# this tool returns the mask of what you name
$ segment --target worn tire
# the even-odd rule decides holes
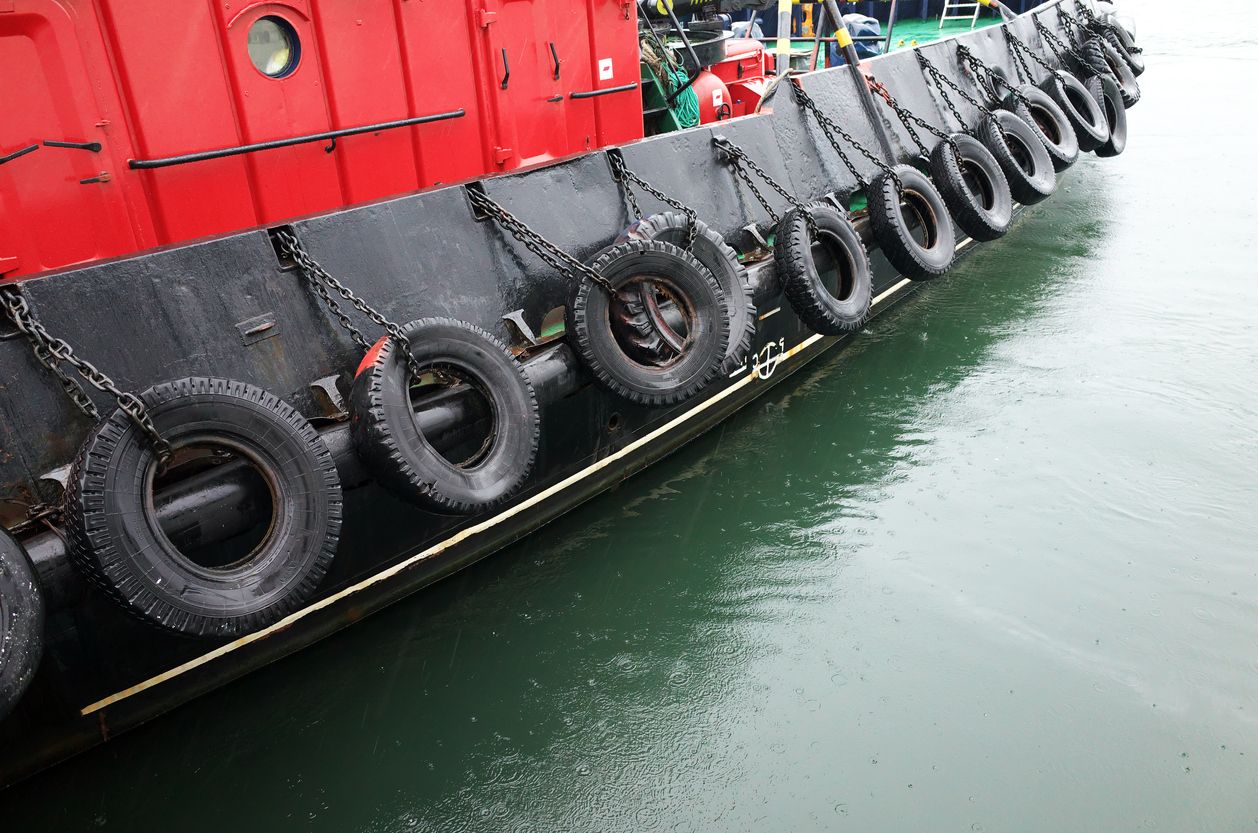
[[[1056,174],[1047,151],[1034,130],[1022,118],[1007,110],[996,110],[983,121],[980,130],[983,144],[992,152],[1006,175],[1014,199],[1026,206],[1043,201],[1056,190]]]
[[[272,393],[239,381],[196,377],[157,385],[140,394],[160,434],[176,448],[206,442],[228,448],[250,460],[272,489],[273,521],[265,539],[244,559],[221,568],[203,568],[181,554],[159,528],[151,492],[157,459],[146,437],[120,408],[98,425],[83,444],[70,472],[65,500],[69,543],[76,564],[86,576],[128,611],[146,621],[180,633],[199,636],[238,636],[273,623],[297,609],[313,595],[335,555],[340,533],[342,508],[339,478],[329,450],[305,418]]]
[[[1016,89],[1026,102],[1012,94],[1001,103],[1004,108],[1015,113],[1031,126],[1045,146],[1055,171],[1064,171],[1077,161],[1080,150],[1075,131],[1067,116],[1049,94],[1038,87],[1026,83]]]
[[[538,407],[533,387],[518,362],[501,342],[479,327],[449,318],[427,318],[410,322],[401,329],[410,343],[412,356],[422,370],[437,369],[474,388],[488,405],[493,441],[470,458],[476,463],[466,466],[451,461],[430,444],[416,420],[410,396],[412,381],[403,353],[392,338],[382,338],[368,351],[355,377],[350,396],[351,428],[355,448],[366,467],[381,484],[401,498],[430,511],[459,514],[495,508],[510,498],[526,480],[535,462],[540,430]]]
[[[1085,45],[1082,54],[1090,68],[1098,75],[1113,77],[1119,87],[1124,106],[1129,110],[1140,100],[1140,88],[1131,69],[1118,51],[1105,39],[1098,37],[1091,37]]]
[[[1134,40],[1126,30],[1120,24],[1113,24],[1106,27],[1105,38],[1114,46],[1130,68],[1134,76],[1138,77],[1144,73],[1146,66],[1143,55],[1136,46]]]
[[[34,676],[42,657],[44,633],[44,605],[41,591],[28,558],[21,545],[0,528],[0,722],[20,699]]]
[[[1087,152],[1093,151],[1110,138],[1104,113],[1093,95],[1081,81],[1071,73],[1059,70],[1041,82],[1040,87],[1058,104],[1074,131],[1080,151]]]
[[[756,309],[746,271],[733,248],[729,246],[719,234],[701,221],[696,221],[696,236],[690,252],[716,279],[725,297],[725,304],[729,319],[729,340],[721,369],[728,374],[744,364],[752,343],[756,327]],[[689,234],[689,219],[683,212],[669,211],[652,215],[631,225],[618,242],[633,239],[660,240],[684,248]]]
[[[1013,202],[1007,178],[993,155],[982,143],[966,133],[955,133],[950,137],[957,150],[955,154],[949,141],[939,141],[930,155],[931,175],[958,227],[963,233],[977,241],[991,241],[1004,235],[1011,226],[1013,215]],[[958,163],[958,153],[964,166]]]
[[[1127,138],[1127,120],[1120,89],[1112,77],[1107,75],[1098,75],[1090,78],[1086,86],[1104,113],[1110,132],[1109,139],[1095,150],[1096,155],[1102,157],[1113,157],[1122,153],[1125,149]]]
[[[802,209],[793,209],[787,212],[777,226],[774,251],[776,268],[787,299],[801,320],[815,332],[827,335],[840,335],[857,329],[863,325],[869,314],[872,298],[872,282],[867,255],[861,240],[848,218],[828,204],[814,203],[806,207],[817,227],[818,239],[813,239]],[[818,253],[833,262],[834,289],[827,283],[831,269],[818,269]]]
[[[567,307],[567,329],[572,335],[573,347],[601,385],[632,402],[653,406],[664,406],[682,402],[701,392],[719,373],[728,348],[729,324],[724,295],[714,276],[688,251],[659,240],[635,240],[609,247],[598,254],[589,265],[611,282],[614,292],[628,292],[637,279],[663,286],[688,310],[694,331],[686,333],[684,348],[672,362],[651,364],[630,356],[617,339],[611,320],[613,300],[607,291],[589,281],[579,282]],[[658,331],[647,321],[638,332],[646,339],[658,338]]]
[[[874,236],[887,260],[905,277],[918,281],[935,279],[947,271],[955,258],[955,234],[952,219],[941,197],[926,175],[911,166],[900,164],[893,169],[902,181],[907,204],[925,228],[926,243],[919,242],[914,236],[891,173],[881,173],[873,179],[868,190],[869,217]]]

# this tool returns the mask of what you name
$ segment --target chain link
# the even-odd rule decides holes
[[[1087,61],[1083,59],[1081,53],[1071,45],[1065,43],[1042,22],[1037,13],[1032,13],[1032,17],[1041,36],[1047,39],[1050,47],[1054,52],[1064,67],[1067,63],[1066,57],[1070,56],[1082,66],[1088,66]]]
[[[813,215],[802,202],[772,178],[742,149],[727,138],[719,137],[713,139],[714,146],[727,155],[734,172],[751,190],[766,212],[773,220],[775,224],[780,222],[780,218],[745,169],[749,169],[787,201],[791,207],[801,212],[811,233],[816,237],[817,229]]]
[[[915,54],[922,69],[933,81],[944,102],[958,122],[961,128],[969,134],[972,130],[947,91],[945,85],[953,90],[982,112],[988,114],[992,112],[991,108],[965,91],[930,61],[919,49]]]
[[[952,135],[947,133],[913,113],[899,103],[885,86],[871,75],[865,75],[866,79],[872,91],[888,105],[896,114],[913,139],[923,156],[929,156],[930,150],[923,141],[914,126],[916,124],[941,140],[949,144],[960,163],[959,150]]]
[[[662,203],[670,206],[685,214],[688,221],[688,228],[685,249],[691,250],[698,233],[698,216],[696,211],[680,201],[665,194],[628,168],[621,154],[617,152],[609,152],[608,156],[612,171],[613,178],[621,187],[635,215],[640,219],[645,219],[629,184],[632,183]]]
[[[892,167],[858,141],[823,112],[812,98],[803,88],[799,79],[793,77],[791,81],[797,102],[812,114],[820,126],[827,139],[862,189],[867,191],[869,183],[861,174],[835,137],[836,133],[883,172],[891,177],[896,184],[897,192],[902,190],[902,182]]]
[[[609,280],[590,267],[575,258],[522,222],[482,191],[468,186],[466,190],[474,207],[483,214],[494,219],[519,242],[548,265],[575,281],[581,279],[590,280],[611,294],[615,290]]]
[[[371,345],[353,323],[329,291],[333,291],[383,329],[403,353],[411,379],[418,379],[423,372],[412,354],[410,341],[399,326],[385,317],[334,277],[311,256],[294,233],[288,229],[281,229],[275,233],[282,250],[298,267],[303,276],[350,335],[356,345],[365,351],[369,350]]]
[[[1001,97],[998,92],[997,84],[1002,85],[1023,105],[1029,107],[1030,103],[1022,92],[1006,79],[995,73],[991,66],[982,61],[966,45],[958,45],[958,54],[970,67],[977,81],[988,94],[993,101],[999,101]]]
[[[173,452],[171,446],[158,432],[146,407],[140,398],[133,393],[119,389],[111,378],[88,361],[77,356],[69,343],[48,333],[25,299],[16,288],[4,287],[0,292],[8,317],[30,342],[36,359],[56,376],[71,399],[80,410],[94,420],[100,420],[99,411],[81,386],[67,374],[61,366],[68,363],[86,381],[98,390],[113,397],[117,404],[148,438],[161,466],[166,464]]]
[[[1027,64],[1024,56],[1028,56],[1040,66],[1051,76],[1056,71],[1040,55],[1027,44],[1013,34],[1009,28],[1005,27],[1004,32],[1011,50],[1023,66],[1029,79],[1033,81],[1035,77]]]

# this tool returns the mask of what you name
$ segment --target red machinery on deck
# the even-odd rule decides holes
[[[277,221],[542,162],[640,138],[643,132],[636,16],[632,0],[359,0],[217,0],[0,0],[0,281]]]

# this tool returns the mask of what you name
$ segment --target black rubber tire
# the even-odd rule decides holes
[[[1014,199],[1026,206],[1046,200],[1056,190],[1056,174],[1047,151],[1032,127],[1020,117],[1008,110],[997,110],[984,120],[980,128],[981,140],[996,158],[1005,173]]]
[[[903,276],[918,281],[935,279],[945,273],[955,258],[955,233],[952,219],[941,196],[925,174],[913,167],[902,164],[893,169],[903,184],[906,201],[926,229],[926,244],[919,242],[913,234],[893,178],[890,173],[881,173],[871,181],[868,191],[868,210],[873,235],[883,254],[894,268]]]
[[[1142,52],[1138,51],[1134,41],[1126,30],[1118,23],[1107,27],[1105,31],[1105,37],[1117,50],[1129,67],[1135,77],[1139,77],[1145,72],[1146,66]]]
[[[1085,44],[1082,53],[1089,67],[1097,74],[1110,76],[1117,82],[1125,108],[1130,109],[1140,100],[1140,88],[1131,69],[1116,48],[1106,40],[1099,37],[1092,37]]]
[[[1077,161],[1080,150],[1074,128],[1066,115],[1051,96],[1038,87],[1028,84],[1016,88],[1023,98],[1010,94],[1001,105],[1015,113],[1030,125],[1044,144],[1056,173],[1064,171]]]
[[[1041,82],[1040,86],[1059,106],[1074,130],[1079,149],[1083,152],[1092,151],[1109,139],[1108,128],[1103,111],[1092,94],[1078,78],[1070,73],[1059,70]]]
[[[721,369],[728,374],[743,365],[750,350],[756,327],[757,312],[747,274],[734,249],[728,245],[720,235],[701,221],[696,221],[696,237],[690,251],[700,263],[712,273],[725,296],[725,304],[729,319],[729,341]],[[669,211],[652,215],[631,225],[617,242],[633,239],[660,240],[684,248],[689,236],[689,219],[683,212]]]
[[[589,265],[611,282],[614,291],[624,289],[635,279],[645,279],[666,287],[688,310],[693,329],[686,335],[686,346],[676,360],[664,365],[645,364],[628,355],[615,336],[611,323],[612,299],[605,289],[586,280],[576,286],[567,309],[567,327],[572,336],[572,345],[600,384],[631,402],[652,406],[665,406],[688,400],[703,390],[721,370],[729,339],[729,318],[725,313],[725,297],[715,278],[693,255],[677,246],[659,240],[637,240],[611,246],[599,253]]]
[[[816,225],[818,238],[812,237],[804,212],[798,208],[788,211],[777,226],[774,251],[776,268],[787,299],[801,320],[815,332],[825,335],[839,335],[859,329],[868,317],[872,300],[872,280],[866,251],[858,234],[847,217],[828,204],[814,203],[806,207]],[[835,263],[836,288],[832,289],[817,267],[818,248]]]
[[[334,558],[340,534],[342,510],[339,476],[327,447],[303,416],[273,394],[244,382],[210,378],[187,378],[154,386],[140,394],[158,430],[175,449],[207,441],[229,447],[251,461],[272,489],[273,522],[265,538],[246,559],[218,570],[201,567],[182,555],[160,530],[153,506],[151,480],[158,465],[147,438],[120,409],[101,422],[84,442],[70,471],[65,499],[69,542],[74,561],[87,577],[131,613],[150,623],[188,635],[234,637],[273,623],[297,609],[312,596]]]
[[[1112,77],[1107,75],[1098,75],[1089,79],[1086,85],[1105,115],[1109,127],[1110,135],[1106,142],[1094,150],[1098,157],[1113,157],[1122,153],[1125,149],[1127,138],[1127,120],[1120,89]]]
[[[1013,216],[1013,201],[1008,181],[997,160],[983,144],[968,134],[954,133],[951,137],[958,153],[953,152],[952,143],[940,141],[930,155],[931,175],[957,226],[963,233],[977,241],[991,241],[1003,236],[1010,228]],[[958,162],[959,153],[964,169]]]
[[[44,626],[44,607],[42,593],[29,560],[21,545],[0,528],[0,722],[21,698],[36,672],[43,652]]]
[[[460,514],[495,508],[509,499],[527,479],[535,463],[540,432],[538,405],[533,387],[520,365],[501,342],[486,331],[468,323],[446,318],[429,318],[412,321],[401,328],[411,346],[411,354],[421,369],[438,368],[474,388],[488,403],[494,441],[474,457],[475,463],[465,468],[451,461],[431,445],[416,422],[410,397],[411,379],[403,354],[393,339],[386,337],[376,343],[361,363],[350,393],[351,431],[360,459],[377,480],[397,496],[432,512]]]

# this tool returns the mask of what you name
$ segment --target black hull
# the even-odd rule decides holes
[[[716,382],[700,398],[677,408],[653,409],[631,405],[593,384],[562,341],[533,351],[528,362],[542,401],[542,438],[536,470],[515,500],[494,514],[458,518],[430,514],[400,502],[366,479],[314,382],[331,378],[342,390],[361,356],[292,272],[278,262],[266,230],[259,229],[28,281],[25,292],[48,326],[102,366],[125,388],[135,390],[185,375],[219,375],[255,383],[282,396],[323,428],[346,487],[346,519],[337,560],[314,603],[269,628],[223,645],[174,636],[137,622],[78,579],[56,534],[46,533],[23,540],[35,562],[50,605],[44,663],[25,697],[0,727],[0,786],[7,785],[324,637],[500,549],[694,439],[813,359],[847,340],[812,336],[783,298],[769,262],[752,267],[759,322],[748,367]],[[535,330],[547,311],[567,303],[570,286],[489,223],[474,220],[463,188],[449,187],[295,222],[291,225],[317,260],[396,321],[443,314],[510,336],[502,319],[517,309]],[[710,144],[714,134],[727,135],[795,194],[812,198],[852,192],[858,185],[793,99],[779,94],[770,113],[646,140],[622,149],[629,168],[696,209],[705,222],[738,244],[749,222],[767,223],[763,210],[717,159]],[[486,182],[487,193],[569,251],[584,259],[610,242],[631,219],[602,152]],[[30,484],[69,462],[89,427],[36,365],[25,342],[6,331],[0,334],[0,375],[25,381],[21,396],[0,400],[6,430],[0,484]],[[816,101],[864,143],[878,145],[850,74],[841,68],[808,76],[804,84]],[[949,117],[928,88],[910,51],[872,61],[870,68],[909,108],[943,125]],[[876,314],[888,308],[912,288],[871,248]],[[997,28],[960,37],[985,61],[1016,73]],[[955,58],[955,39],[921,48],[958,83],[970,84]],[[265,314],[278,322],[269,338],[250,341],[237,326]],[[883,119],[900,159],[916,154],[907,133]],[[1034,24],[1024,17],[1011,24],[1026,41],[1038,43]],[[644,200],[647,213],[661,208]]]

